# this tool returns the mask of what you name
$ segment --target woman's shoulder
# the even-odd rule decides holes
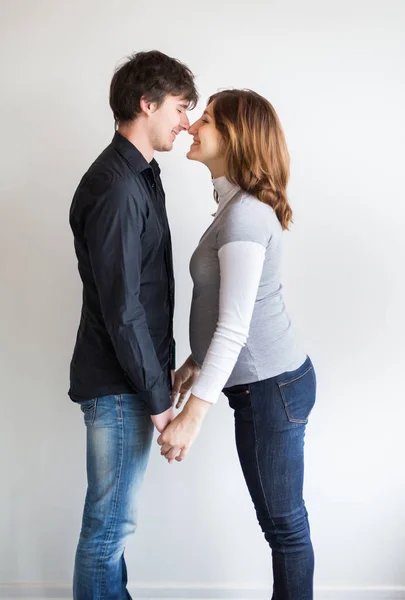
[[[236,241],[249,241],[258,243],[267,248],[271,240],[279,240],[281,233],[281,227],[277,218],[273,210],[270,206],[263,203],[252,195],[245,192],[239,192],[232,200],[229,205],[227,210],[223,212],[218,231],[218,242],[220,246],[226,243]]]
[[[235,196],[234,200],[231,204],[229,212],[229,218],[234,219],[242,219],[246,222],[260,222],[271,229],[281,230],[281,226],[275,213],[271,206],[261,201],[255,196],[241,189],[240,192]]]

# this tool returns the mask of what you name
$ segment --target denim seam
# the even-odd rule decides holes
[[[84,423],[86,426],[90,426],[94,424],[96,412],[96,410],[98,398],[93,398],[92,403],[89,408],[84,408],[81,404],[80,408],[84,416]]]
[[[255,452],[257,471],[262,492],[267,512],[267,515],[273,526],[276,531],[276,525],[270,513],[266,495],[265,492],[262,478],[260,469],[260,465],[258,455],[258,442],[256,426],[256,412],[254,406],[252,402],[252,395],[250,392],[249,397],[249,401],[251,405],[252,412],[253,418],[253,427],[255,439]],[[283,550],[283,556],[285,562],[285,550],[284,545],[281,541],[281,543]],[[289,570],[285,569],[287,581],[287,584],[289,584],[288,579],[288,571]],[[249,392],[250,390],[250,384],[249,386]]]
[[[281,387],[292,383],[302,378],[303,377],[313,369],[313,368],[312,364],[305,372],[298,376],[290,380],[283,382],[278,383],[279,386]]]
[[[304,373],[293,379],[286,382],[277,383],[280,393],[282,400],[289,422],[299,424],[307,424],[309,417],[311,413],[312,408],[305,419],[296,419],[291,416],[289,408],[288,401],[284,393],[284,387],[301,379],[313,370],[312,364]]]
[[[94,425],[95,420],[97,408],[98,398],[95,398],[95,400],[92,409],[92,414],[91,423],[89,424]]]
[[[113,535],[117,515],[116,511],[118,504],[119,493],[122,470],[123,462],[123,419],[118,418],[117,422],[119,426],[119,460],[117,461],[119,465],[119,470],[116,483],[115,497],[114,498],[110,526],[107,532],[104,543],[104,548],[101,554],[101,565],[98,570],[98,576],[100,588],[100,600],[104,598],[108,600],[104,593],[106,582],[103,576],[103,569],[105,577],[105,564],[104,562],[108,548],[108,545]],[[121,401],[121,395],[116,395],[116,408],[118,404],[118,410],[122,412]]]
[[[300,419],[296,419],[292,418],[289,409],[288,402],[284,394],[284,390],[279,386],[279,391],[281,396],[282,402],[283,403],[288,420],[290,423],[303,424],[307,424],[308,420],[308,416],[305,420]]]

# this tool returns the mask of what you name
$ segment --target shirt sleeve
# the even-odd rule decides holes
[[[142,258],[141,237],[146,225],[145,209],[122,180],[109,183],[105,190],[97,194],[97,198],[88,210],[84,221],[84,234],[89,253],[91,265],[100,301],[103,318],[120,364],[136,393],[146,404],[151,415],[160,414],[171,406],[167,375],[163,372],[154,347],[147,324],[145,312],[140,300],[140,287]]]
[[[234,241],[223,244],[218,252],[220,270],[219,315],[217,326],[202,366],[199,376],[191,392],[197,397],[211,403],[215,403],[233,370],[241,350],[248,338],[249,330],[264,263],[266,249],[261,243],[250,241]]]
[[[271,207],[252,197],[247,197],[242,201],[228,208],[226,219],[222,222],[217,235],[217,248],[219,249],[226,244],[237,241],[254,242],[261,245],[266,249],[274,232],[274,214]]]

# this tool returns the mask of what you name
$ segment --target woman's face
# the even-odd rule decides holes
[[[193,142],[187,155],[187,159],[199,161],[203,163],[210,169],[214,176],[218,176],[218,172],[223,170],[224,162],[224,146],[222,138],[218,130],[216,129],[213,112],[213,107],[212,103],[208,105],[200,119],[195,122],[188,130],[188,133],[193,136]]]

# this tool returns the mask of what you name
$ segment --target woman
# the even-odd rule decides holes
[[[283,301],[279,270],[283,229],[287,229],[293,215],[286,196],[289,173],[289,157],[283,133],[277,115],[269,102],[258,94],[245,90],[226,90],[212,96],[203,115],[189,130],[194,139],[187,157],[204,163],[211,172],[218,208],[213,222],[204,234],[191,260],[190,269],[194,284],[190,323],[190,337],[192,354],[177,372],[173,392],[173,401],[180,392],[179,407],[188,391],[192,392],[184,409],[159,437],[161,452],[170,462],[183,460],[197,435],[205,414],[222,390],[234,411],[237,449],[246,482],[256,509],[258,521],[272,550],[274,583],[273,600],[309,600],[313,598],[313,578],[314,560],[306,508],[302,497],[304,462],[304,434],[309,415],[315,401],[316,381],[312,363],[297,343]]]

